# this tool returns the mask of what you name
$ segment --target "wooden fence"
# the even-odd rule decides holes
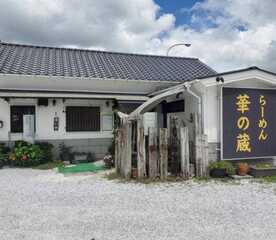
[[[149,128],[148,136],[145,135],[145,131],[141,119],[136,122],[126,121],[116,130],[115,147],[115,166],[118,173],[125,178],[130,178],[137,173],[137,178],[155,178],[166,179],[169,173],[182,177],[186,179],[190,178],[194,172],[196,177],[207,176],[208,158],[208,144],[206,135],[202,135],[199,123],[199,119],[195,116],[195,122],[194,145],[189,140],[189,134],[188,127],[183,127],[176,129],[177,133],[175,136],[169,136],[167,128]],[[171,166],[169,170],[169,158],[172,166],[177,165],[178,161],[180,164],[179,171],[173,170]],[[193,165],[194,171],[191,170]]]

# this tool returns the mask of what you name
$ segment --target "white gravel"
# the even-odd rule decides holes
[[[202,239],[222,240],[249,239],[276,240],[276,185],[271,185],[248,182],[237,184],[216,183],[212,182],[199,184],[195,182],[144,185],[135,183],[121,183],[104,179],[100,175],[72,176],[66,177],[53,171],[45,171],[25,169],[1,169],[0,174],[0,240],[7,240],[90,240],[94,238],[98,240],[110,239],[114,240],[129,239]]]

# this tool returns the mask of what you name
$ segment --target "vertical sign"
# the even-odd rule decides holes
[[[276,91],[268,89],[229,88],[222,88],[222,109],[223,107],[222,116],[222,159],[241,159],[276,156],[276,95]]]

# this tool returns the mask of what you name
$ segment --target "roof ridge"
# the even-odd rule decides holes
[[[85,48],[62,47],[54,46],[45,46],[39,45],[25,44],[15,43],[11,43],[0,41],[0,45],[14,46],[23,47],[37,48],[56,49],[65,50],[78,51],[95,52],[107,54],[129,55],[132,56],[150,57],[163,58],[179,59],[194,60],[199,60],[198,58],[190,57],[169,56],[161,55],[149,54],[135,53],[119,52],[113,51],[97,50]]]

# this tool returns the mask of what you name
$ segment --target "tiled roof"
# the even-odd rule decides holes
[[[48,76],[60,76],[77,77],[100,78],[118,79],[164,81],[185,81],[204,76],[216,74],[216,72],[196,58],[171,57],[147,55],[120,53],[78,49],[59,48],[14,44],[0,42],[0,73],[5,74],[39,75]]]

